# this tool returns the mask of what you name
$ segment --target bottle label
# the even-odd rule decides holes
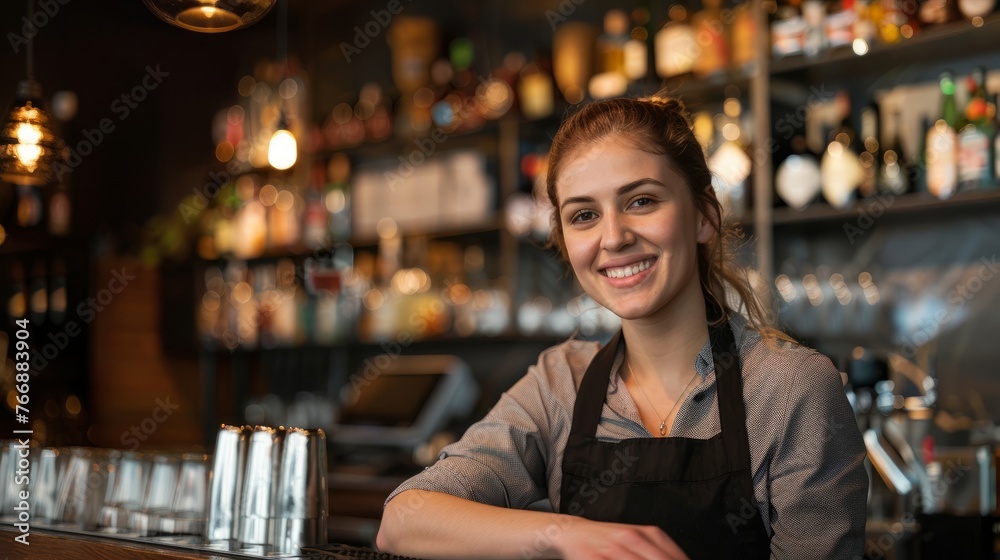
[[[957,139],[954,130],[947,126],[940,126],[943,121],[940,121],[928,131],[926,143],[927,147],[926,159],[927,163],[927,181],[928,191],[933,195],[942,199],[948,198],[955,191],[957,184]]]
[[[958,169],[959,181],[963,183],[980,183],[990,181],[987,175],[989,159],[989,138],[974,126],[967,126],[958,137]]]
[[[666,78],[692,71],[695,59],[699,56],[700,49],[693,29],[688,26],[675,25],[659,31],[656,36],[656,66],[657,72],[661,77]]]

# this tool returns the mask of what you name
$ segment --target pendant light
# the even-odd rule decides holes
[[[220,33],[248,26],[265,17],[277,0],[143,0],[147,7],[159,18],[175,26],[192,31],[206,33]]]
[[[270,139],[268,147],[268,163],[277,170],[286,170],[293,166],[297,159],[297,142],[295,137],[288,129],[288,115],[285,107],[286,101],[282,98],[277,128]],[[279,0],[282,4],[279,10],[278,19],[279,35],[278,39],[279,49],[279,56],[286,78],[288,73],[287,36],[288,17],[287,8],[287,0]]]
[[[54,165],[61,161],[64,143],[53,133],[50,116],[42,108],[42,97],[41,86],[33,78],[33,50],[32,37],[27,39],[27,78],[20,82],[10,109],[5,113],[0,129],[0,180],[20,185],[44,185],[54,181]],[[28,1],[28,20],[33,16],[33,0]]]

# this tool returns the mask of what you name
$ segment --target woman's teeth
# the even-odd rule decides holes
[[[625,267],[609,268],[603,270],[603,274],[611,278],[622,278],[629,277],[647,269],[652,265],[654,259],[648,259],[637,264]]]

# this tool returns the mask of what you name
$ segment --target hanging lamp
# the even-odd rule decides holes
[[[0,126],[0,180],[20,185],[36,186],[51,183],[55,178],[54,167],[62,158],[64,144],[54,133],[48,113],[42,109],[42,94],[40,84],[33,79],[33,50],[32,37],[27,40],[27,78],[19,83],[14,99]],[[28,20],[32,21],[34,0],[28,0]]]
[[[268,147],[268,163],[277,170],[286,170],[293,166],[297,159],[297,142],[293,133],[289,130],[288,113],[285,106],[286,101],[282,99],[277,127],[270,139]],[[283,67],[286,78],[288,73],[287,36],[288,17],[287,8],[287,0],[278,0],[283,3],[279,11],[279,34],[278,38],[279,52],[279,58]]]
[[[234,30],[251,25],[265,16],[275,4],[277,0],[143,0],[146,6],[159,18],[175,26],[192,31],[206,33],[218,33]]]

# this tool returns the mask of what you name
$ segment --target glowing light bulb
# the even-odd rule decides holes
[[[272,136],[269,143],[268,152],[268,161],[271,166],[279,170],[284,170],[289,168],[295,164],[297,157],[297,143],[295,137],[288,130],[278,129]]]

